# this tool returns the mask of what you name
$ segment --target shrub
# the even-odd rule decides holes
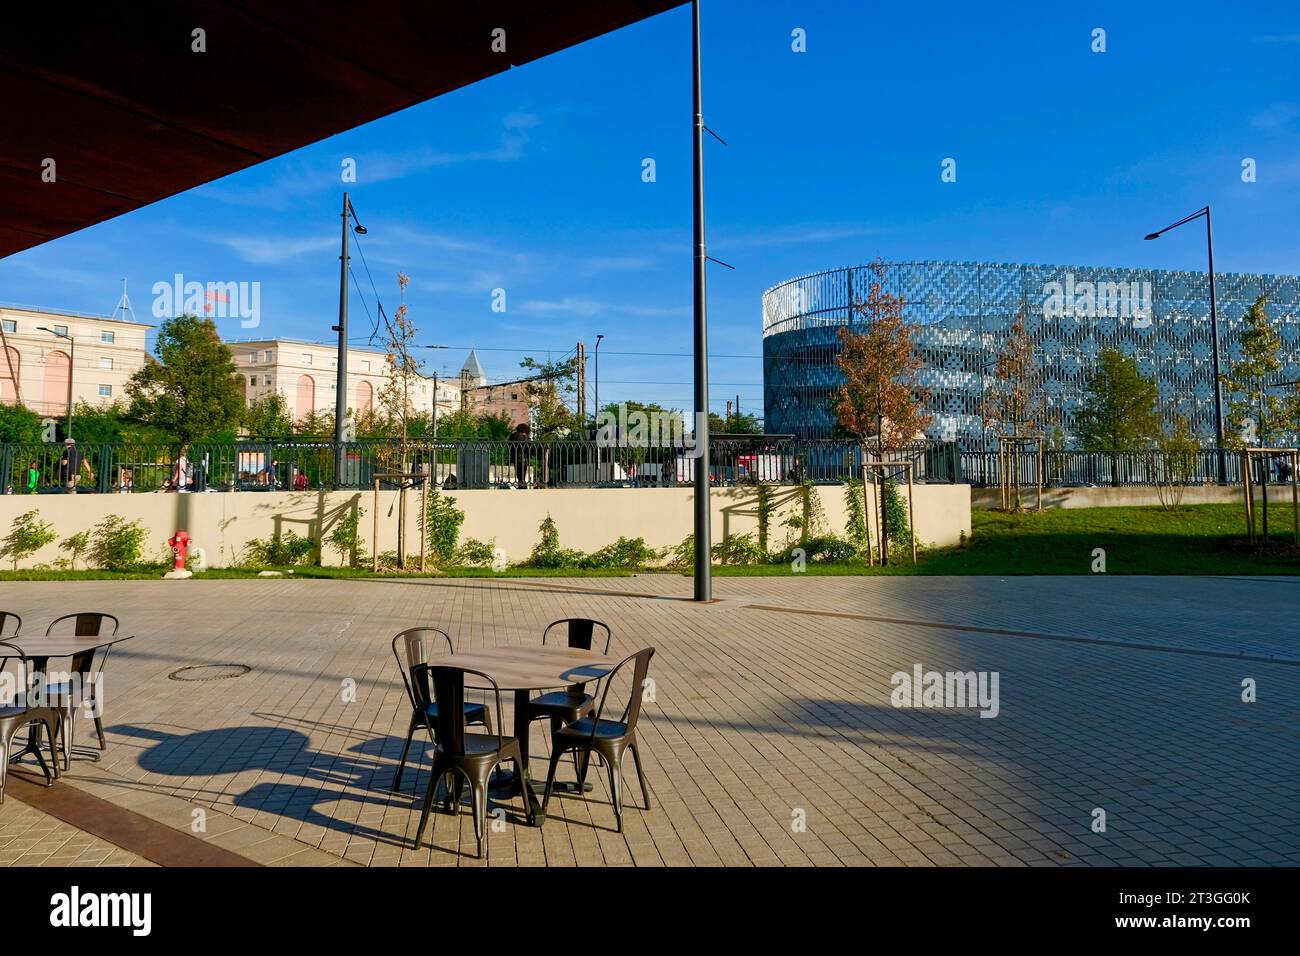
[[[712,547],[712,557],[715,562],[726,565],[753,565],[765,562],[768,556],[765,550],[760,547],[758,542],[752,533],[730,536]]]
[[[910,555],[911,543],[910,528],[908,516],[908,506],[895,482],[887,480],[884,484],[884,501],[889,542],[891,551],[907,551]]]
[[[679,545],[665,550],[661,556],[666,559],[669,567],[678,568],[688,568],[693,566],[695,552],[693,535],[688,535]]]
[[[275,535],[269,539],[252,539],[247,543],[245,551],[245,566],[262,567],[276,567],[306,564],[316,549],[316,542],[309,537],[300,536],[291,530]]]
[[[578,567],[585,556],[579,551],[560,548],[558,529],[552,517],[548,514],[538,528],[542,538],[534,548],[525,566],[539,568]]]
[[[77,559],[86,555],[91,546],[91,533],[88,529],[69,536],[59,543],[60,548],[69,555],[69,567],[75,571]]]
[[[852,543],[859,554],[865,554],[869,551],[870,539],[866,516],[862,481],[848,477],[845,486],[845,502],[848,515],[845,530],[848,541]]]
[[[94,528],[90,550],[90,560],[100,567],[111,570],[124,570],[140,563],[147,531],[139,521],[128,522],[119,515],[109,515]]]
[[[53,526],[42,521],[38,511],[33,510],[19,516],[3,540],[3,547],[0,552],[12,559],[17,570],[19,562],[57,539]]]
[[[435,556],[440,563],[453,563],[456,559],[460,528],[464,520],[464,512],[456,507],[454,498],[442,495],[434,484],[429,488],[424,519],[427,524],[427,545],[430,553]]]
[[[327,538],[328,543],[338,552],[342,561],[349,567],[357,567],[361,543],[359,532],[360,521],[365,509],[356,507],[351,509],[336,525]]]
[[[479,567],[491,565],[495,558],[495,544],[471,538],[461,544],[457,552],[456,558],[458,562],[465,565]]]
[[[637,570],[643,568],[658,559],[658,552],[647,545],[643,538],[639,537],[631,539],[621,536],[616,542],[584,557],[580,563],[583,568]]]

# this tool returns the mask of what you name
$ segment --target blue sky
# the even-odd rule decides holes
[[[705,120],[731,145],[706,146],[710,252],[738,268],[710,268],[712,407],[738,394],[747,410],[761,409],[761,293],[782,279],[875,258],[979,260],[1198,269],[1205,263],[1201,233],[1186,229],[1150,244],[1142,236],[1209,202],[1215,214],[1216,264],[1224,271],[1300,273],[1300,9],[1290,3],[1005,3],[990,11],[969,3],[705,0]],[[640,397],[685,409],[690,404],[691,256],[689,8],[685,7],[0,262],[0,302],[108,313],[128,276],[137,317],[149,321],[152,284],[181,272],[188,280],[261,282],[261,335],[327,340],[337,311],[340,168],[345,156],[358,162],[352,201],[368,231],[360,244],[387,311],[397,308],[396,271],[411,275],[408,303],[424,342],[454,346],[429,367],[452,373],[474,345],[491,379],[515,378],[523,354],[557,357],[601,332],[601,401]],[[353,258],[352,332],[363,345],[376,298],[360,258]],[[956,159],[957,182],[941,182],[941,162]],[[1106,30],[1106,53],[1091,52],[1093,28]],[[506,313],[492,312],[492,289],[506,289]],[[1241,162],[1256,160],[1258,181],[1242,183]],[[792,52],[791,30],[807,33],[807,53]],[[642,183],[642,160],[655,159],[657,182]],[[252,334],[230,319],[221,330],[230,338]]]

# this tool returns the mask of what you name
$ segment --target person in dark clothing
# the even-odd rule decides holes
[[[60,479],[64,486],[67,493],[76,494],[77,484],[83,471],[91,481],[94,477],[84,456],[76,446],[73,438],[66,438],[65,443],[65,451],[59,463]]]
[[[522,488],[527,487],[527,478],[529,459],[527,444],[531,439],[531,433],[530,426],[526,423],[520,423],[510,435],[507,441],[512,444],[511,455],[515,465],[517,487]]]

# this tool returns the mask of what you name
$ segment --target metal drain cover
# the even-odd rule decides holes
[[[251,667],[241,664],[210,664],[206,665],[196,665],[184,667],[172,672],[168,676],[170,680],[202,682],[229,679],[243,676],[251,671]]]

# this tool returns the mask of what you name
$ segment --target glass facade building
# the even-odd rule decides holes
[[[1157,380],[1162,407],[1187,415],[1197,435],[1211,444],[1215,433],[1208,273],[1109,268],[925,261],[888,263],[882,290],[905,299],[904,315],[917,329],[914,341],[925,365],[916,377],[932,393],[926,407],[934,419],[927,437],[955,440],[972,449],[995,447],[996,423],[986,428],[980,409],[994,374],[996,359],[1020,310],[1035,345],[1049,421],[1070,438],[1072,418],[1100,352],[1112,347],[1135,359],[1142,374]],[[858,319],[850,305],[864,301],[876,274],[865,264],[796,278],[773,287],[762,296],[766,431],[808,438],[834,437],[833,395],[843,381],[836,364],[839,329]],[[1280,382],[1300,380],[1300,276],[1215,273],[1222,372],[1241,357],[1240,337],[1245,313],[1261,294],[1267,296],[1267,312],[1282,341]],[[1225,430],[1228,397],[1224,395]]]

